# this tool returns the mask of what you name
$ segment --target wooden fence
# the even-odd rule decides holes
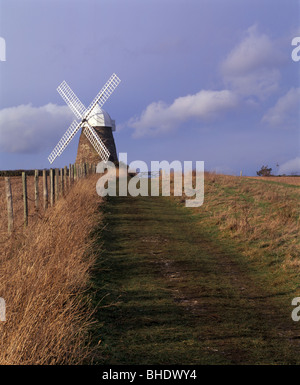
[[[65,168],[45,170],[34,170],[34,206],[37,211],[42,207],[45,211],[49,206],[53,206],[59,199],[65,195],[76,181],[89,175],[96,173],[96,165],[84,163],[85,164],[70,164],[69,167],[65,166]],[[7,204],[8,228],[8,233],[12,234],[14,227],[13,193],[11,183],[11,177],[5,177],[5,192]],[[28,204],[27,181],[27,175],[25,171],[22,174],[22,193],[24,213],[23,220],[24,227],[28,227]],[[42,197],[39,193],[39,178],[42,177]],[[50,187],[48,184],[48,179],[50,182]]]

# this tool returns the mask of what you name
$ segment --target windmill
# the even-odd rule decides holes
[[[87,109],[64,80],[57,89],[63,99],[70,108],[79,121],[74,120],[68,129],[49,156],[48,159],[51,165],[55,159],[60,156],[79,130],[82,129],[77,154],[76,163],[82,163],[87,160],[93,163],[98,162],[99,158],[105,162],[109,160],[117,161],[116,149],[112,133],[115,128],[115,121],[111,119],[107,112],[101,108],[121,81],[116,74],[113,74],[91,103]],[[95,162],[91,161],[91,158],[96,159]]]

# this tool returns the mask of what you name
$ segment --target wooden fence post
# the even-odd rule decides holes
[[[74,181],[78,180],[77,179],[77,173],[76,164],[73,165],[74,175]]]
[[[27,227],[28,225],[28,205],[27,188],[27,180],[26,173],[24,172],[22,172],[22,178],[23,194],[24,212],[24,227]]]
[[[54,186],[54,173],[52,167],[50,170],[50,203],[52,207],[54,204],[54,193],[55,195]]]
[[[57,202],[59,198],[59,169],[56,168],[55,171],[55,202]]]
[[[70,164],[69,169],[69,182],[70,186],[72,185],[73,181],[73,166],[74,165]]]
[[[68,171],[67,166],[64,166],[64,183],[65,193],[67,189],[67,175]]]
[[[72,166],[73,165],[69,164],[69,188],[71,186],[72,182]]]
[[[63,170],[61,167],[60,172],[60,196],[63,196],[64,192],[64,183],[63,174]]]
[[[39,206],[39,191],[38,187],[39,171],[37,170],[35,170],[34,179],[34,183],[35,199],[35,209],[38,210]]]
[[[5,179],[5,185],[7,204],[8,222],[8,233],[11,234],[13,230],[14,225],[13,212],[13,202],[12,198],[11,185],[10,179],[11,178],[7,177]]]
[[[44,205],[44,206],[45,211],[48,207],[48,195],[47,178],[47,172],[44,168],[43,173],[43,189]]]

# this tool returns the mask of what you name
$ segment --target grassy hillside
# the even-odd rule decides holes
[[[291,318],[291,299],[299,295],[299,246],[297,242],[299,227],[299,187],[229,176],[206,174],[205,179],[205,201],[203,206],[195,209],[184,208],[184,197],[174,199],[166,197],[109,197],[103,206],[105,228],[95,232],[95,251],[99,244],[103,245],[98,261],[100,269],[95,270],[93,283],[95,296],[94,301],[99,304],[97,315],[100,326],[96,334],[101,343],[103,356],[100,362],[110,364],[287,364],[299,363],[299,327]]]
[[[257,265],[268,267],[268,274],[274,273],[273,287],[277,284],[276,275],[280,283],[285,275],[288,281],[299,276],[300,270],[299,219],[300,185],[293,184],[297,178],[292,178],[291,182],[287,177],[284,184],[281,178],[272,181],[267,178],[259,179],[254,179],[212,174],[206,173],[205,178],[205,194],[203,206],[193,210],[197,214],[203,228],[207,228],[211,235],[233,244],[240,250],[247,259]]]
[[[288,179],[271,180],[206,174],[204,205],[191,210],[183,206],[185,197],[110,197],[101,201],[95,190],[97,175],[78,181],[66,196],[44,213],[42,209],[35,211],[31,200],[29,227],[23,230],[20,178],[12,178],[15,205],[16,229],[11,238],[6,234],[5,202],[2,198],[1,221],[0,294],[7,302],[7,321],[0,324],[0,364],[98,363],[149,364],[178,363],[213,364],[250,363],[299,364],[299,325],[291,319],[291,299],[300,295],[299,224],[299,201],[300,187]],[[29,177],[29,197],[33,196],[32,182]],[[92,345],[89,341],[92,329]]]

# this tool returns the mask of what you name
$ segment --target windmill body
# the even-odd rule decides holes
[[[112,133],[115,129],[115,121],[111,119],[108,113],[101,108],[121,81],[116,74],[113,74],[91,103],[87,109],[64,80],[57,89],[57,90],[79,121],[74,120],[66,132],[47,159],[52,163],[64,150],[81,128],[81,134],[76,161],[76,163],[82,163],[86,162],[93,163],[98,163],[100,160],[117,162],[117,158],[116,149]]]
[[[113,131],[115,131],[115,122],[105,110],[101,108],[97,105],[94,109],[88,121],[88,124],[93,127],[99,137],[105,146],[108,150],[110,154],[108,160],[117,164],[118,160],[115,142],[113,136]],[[76,163],[78,164],[87,163],[94,164],[99,162],[99,155],[93,146],[84,133],[84,129],[89,126],[84,123],[81,133],[77,152]]]

